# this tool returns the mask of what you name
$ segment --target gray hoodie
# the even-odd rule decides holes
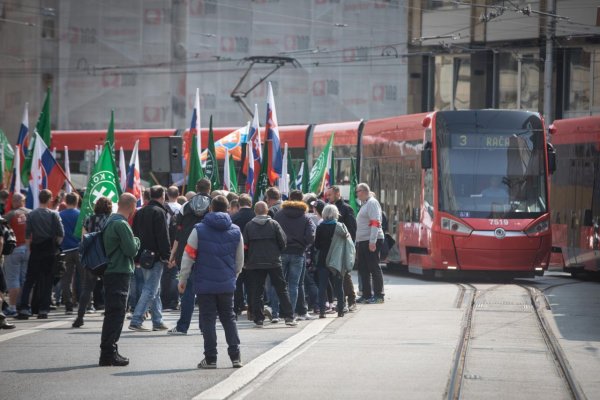
[[[286,236],[279,224],[269,216],[262,216],[258,215],[245,225],[243,236],[243,240],[248,252],[244,268],[249,269],[265,269],[281,267],[281,253],[286,245]]]

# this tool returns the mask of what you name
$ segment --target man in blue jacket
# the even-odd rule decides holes
[[[217,347],[216,320],[217,314],[224,330],[228,347],[228,354],[235,369],[242,366],[239,347],[240,343],[236,322],[236,317],[233,306],[233,300],[237,276],[243,267],[244,257],[243,240],[239,227],[233,224],[228,213],[229,203],[224,196],[220,195],[211,200],[210,211],[191,233],[188,239],[183,256],[179,288],[180,293],[184,293],[188,278],[191,272],[193,285],[199,302],[199,322],[204,341],[204,352],[205,358],[198,364],[198,368],[207,369],[215,369],[217,365]]]

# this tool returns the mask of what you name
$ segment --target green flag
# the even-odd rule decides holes
[[[121,189],[119,183],[116,165],[111,153],[110,145],[106,142],[97,162],[94,167],[89,180],[87,186],[83,199],[80,214],[75,228],[74,237],[81,237],[82,225],[86,217],[93,214],[96,201],[101,197],[107,197],[116,205],[121,194]]]
[[[187,187],[195,191],[196,183],[201,179],[205,177],[204,172],[201,163],[200,156],[198,150],[198,141],[196,136],[193,136],[191,140],[190,161],[188,177]]]
[[[267,172],[268,162],[269,157],[268,150],[267,141],[265,141],[263,145],[262,160],[260,171],[256,185],[254,193],[253,203],[255,203],[262,200],[266,191],[269,186],[269,181]]]
[[[0,169],[0,182],[7,186],[11,183],[5,181],[10,174],[10,172],[12,169],[14,157],[14,151],[3,131],[0,128],[0,157],[3,157],[0,161],[1,164]]]
[[[310,180],[309,187],[310,191],[318,195],[322,190],[324,181],[325,173],[328,167],[328,159],[332,146],[334,135],[334,133],[332,133],[324,149],[315,162],[311,170],[310,175]]]
[[[293,164],[291,157],[291,153],[289,150],[287,153],[287,167],[289,178],[289,189],[290,191],[298,189],[297,188],[296,181],[297,177]]]
[[[301,189],[303,193],[308,193],[309,191],[309,180],[310,176],[308,164],[308,154],[307,150],[305,150],[303,166],[302,175]]]
[[[50,105],[50,88],[48,88],[45,100],[43,106],[42,110],[39,117],[35,128],[37,132],[41,137],[44,141],[47,147],[50,148],[51,144],[51,140]]]
[[[114,127],[114,110],[111,110],[111,116],[109,124],[107,131],[106,141],[109,143],[112,154],[114,155],[114,144],[115,140]]]
[[[45,100],[36,125],[35,130],[41,137],[48,148],[50,148],[51,143],[50,100],[50,89],[48,87]],[[29,150],[21,168],[21,179],[24,187],[28,187],[31,170],[33,151],[35,144],[35,135],[30,133],[30,137]]]
[[[219,174],[214,141],[214,137],[212,125],[212,114],[209,121],[209,139],[207,153],[207,158],[205,166],[206,172],[206,177],[210,179],[211,183],[212,190],[217,190],[221,189],[221,185],[220,178]]]
[[[230,155],[228,151],[226,151],[226,159],[224,167],[224,181],[227,185],[228,191],[235,193],[238,193],[238,188],[237,175],[235,169],[235,164],[233,156]]]
[[[351,158],[351,169],[350,182],[349,203],[350,207],[354,210],[356,216],[359,208],[356,196],[357,178],[355,163],[354,158]]]

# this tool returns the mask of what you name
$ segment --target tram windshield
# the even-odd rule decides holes
[[[438,113],[436,120],[436,129],[439,195],[439,209],[462,218],[535,218],[547,211],[547,198],[544,153],[543,127],[538,116],[534,114],[520,111],[505,111],[483,110],[481,111],[451,111]]]

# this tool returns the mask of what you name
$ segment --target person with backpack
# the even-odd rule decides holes
[[[183,256],[187,241],[196,224],[202,221],[202,220],[208,212],[211,200],[209,194],[211,190],[211,184],[210,180],[206,178],[202,178],[197,182],[196,187],[197,194],[192,197],[183,207],[178,217],[176,240],[174,241],[169,262],[173,266],[181,266]],[[186,335],[190,325],[194,309],[195,295],[193,284],[193,280],[189,278],[186,283],[185,288],[180,301],[180,316],[175,327],[171,328],[167,333],[169,335]],[[179,285],[183,282],[180,278]]]
[[[170,263],[166,263],[164,267],[160,285],[161,289],[160,293],[161,301],[163,305],[163,311],[172,311],[178,309],[179,299],[177,286],[178,284],[177,278],[178,268]],[[167,200],[164,205],[167,212],[167,223],[170,241],[169,245],[172,247],[176,235],[177,219],[182,207],[177,201],[180,192],[176,186],[170,186],[167,190]]]
[[[129,360],[119,354],[117,345],[123,326],[125,315],[130,280],[134,270],[134,258],[140,247],[140,241],[133,233],[127,221],[130,216],[135,212],[137,199],[131,193],[124,193],[119,197],[117,213],[110,216],[106,222],[103,233],[103,241],[105,252],[108,257],[108,264],[104,273],[105,309],[101,338],[99,366],[125,366],[129,364]]]
[[[72,325],[73,328],[78,328],[84,325],[84,317],[91,299],[98,277],[89,269],[80,264],[78,270],[81,283],[81,287],[79,299],[79,303],[77,316]],[[100,197],[96,202],[94,208],[94,214],[90,215],[83,220],[82,231],[82,237],[88,233],[101,231],[105,227],[106,223],[112,212],[112,201],[106,197]]]
[[[26,242],[25,235],[27,216],[31,211],[25,207],[25,196],[20,193],[14,193],[12,200],[12,208],[5,216],[8,226],[13,230],[16,240],[16,246],[10,255],[6,255],[4,262],[4,272],[9,294],[7,316],[13,316],[17,315],[16,306],[23,286],[25,281],[29,256],[29,249]]]

